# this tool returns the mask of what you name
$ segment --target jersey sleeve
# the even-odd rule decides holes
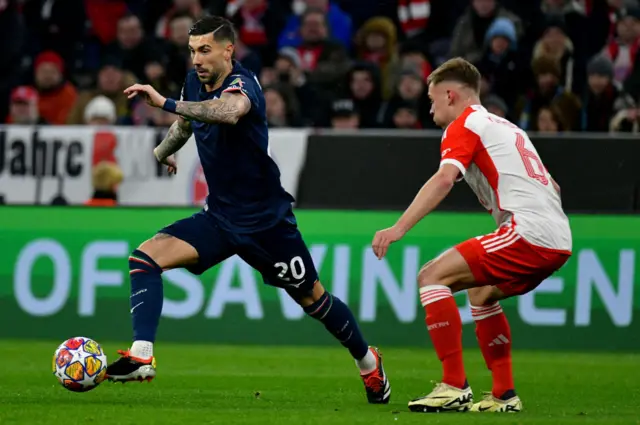
[[[455,166],[459,169],[463,177],[468,167],[470,166],[474,158],[475,153],[480,145],[480,137],[461,123],[453,122],[445,131],[442,138],[441,147],[441,158],[440,167],[446,164],[450,164]]]
[[[237,74],[232,76],[232,78],[228,86],[223,89],[222,93],[240,93],[247,97],[251,103],[252,107],[256,107],[258,105],[260,96],[259,95],[261,89],[256,79],[243,75]]]

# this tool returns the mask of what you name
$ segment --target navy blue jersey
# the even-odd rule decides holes
[[[218,90],[207,92],[194,71],[189,72],[186,78],[182,94],[182,100],[195,102],[219,98],[225,92],[237,92],[243,94],[250,100],[251,108],[235,125],[219,124],[209,124],[197,121],[191,123],[209,192],[205,209],[210,214],[214,216],[222,227],[231,232],[245,233],[263,230],[276,225],[289,210],[294,199],[281,186],[279,168],[269,155],[268,130],[265,108],[265,100],[256,76],[235,61],[233,70]]]

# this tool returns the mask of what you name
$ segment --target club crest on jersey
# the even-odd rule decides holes
[[[241,88],[243,88],[244,83],[240,77],[236,78],[228,85],[231,86],[238,86]]]

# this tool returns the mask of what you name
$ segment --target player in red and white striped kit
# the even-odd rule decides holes
[[[519,412],[523,405],[516,393],[512,373],[510,327],[498,301],[527,293],[564,265],[571,255],[572,239],[568,220],[562,209],[559,188],[544,166],[527,134],[515,125],[490,113],[479,104],[480,73],[471,63],[457,57],[442,65],[429,76],[429,94],[434,122],[445,129],[442,139],[440,168],[419,192],[413,202],[394,226],[376,233],[372,245],[378,259],[385,255],[390,244],[398,240],[445,198],[457,180],[464,178],[499,226],[494,233],[473,238],[461,243],[425,265],[419,273],[420,298],[426,313],[426,322],[434,347],[443,366],[443,379],[429,395],[408,402],[410,410],[419,412],[464,411]],[[476,326],[476,335],[487,366],[492,371],[493,389],[474,405],[472,391],[467,381],[462,358],[462,325],[453,293],[467,289]]]

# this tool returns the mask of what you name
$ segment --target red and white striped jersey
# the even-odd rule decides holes
[[[508,121],[490,113],[483,106],[475,105],[469,107],[444,130],[441,146],[441,165],[450,164],[457,167],[482,204],[492,215],[498,226],[510,225],[514,227],[515,233],[534,245],[564,251],[572,251],[572,238],[568,219],[563,211],[560,197],[553,186],[550,175],[544,166],[536,150],[525,131]]]

